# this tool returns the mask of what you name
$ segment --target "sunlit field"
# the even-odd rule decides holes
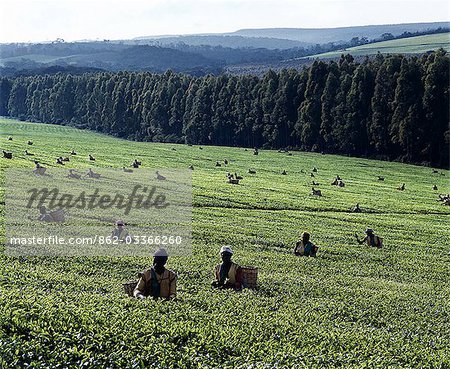
[[[450,48],[450,33],[442,33],[438,34],[434,34],[384,41],[347,48],[344,52],[355,56],[368,55],[374,55],[379,52],[383,54],[418,54],[425,53],[431,50],[435,50],[442,48],[448,51]],[[312,58],[321,57],[326,58],[339,57],[344,51],[340,50],[311,56]]]
[[[134,300],[124,293],[122,283],[135,279],[138,273],[151,265],[153,257],[12,257],[1,254],[0,263],[0,366],[46,368],[71,367],[138,368],[271,368],[335,367],[352,368],[448,368],[450,364],[450,237],[449,224],[450,208],[439,201],[438,195],[450,193],[450,171],[395,163],[313,153],[265,151],[253,156],[253,149],[132,142],[65,127],[0,119],[0,148],[14,154],[12,159],[0,158],[0,169],[3,180],[5,168],[34,168],[34,159],[51,170],[58,156],[68,156],[73,148],[77,152],[63,168],[92,169],[129,167],[135,157],[142,162],[142,168],[193,168],[193,255],[170,257],[167,266],[178,274],[178,295],[175,301]],[[224,244],[230,244],[235,252],[233,260],[239,264],[258,267],[258,289],[239,292],[211,290],[212,268],[220,261],[218,250]],[[313,242],[320,247],[317,258],[298,258],[291,252],[302,231],[309,231]],[[384,239],[384,248],[378,249],[356,244],[354,232],[361,237],[368,226]],[[226,172],[243,176],[238,186],[227,183]],[[7,188],[1,185],[0,216],[4,217],[4,199]],[[317,182],[323,196],[311,196],[312,181]],[[345,188],[330,185],[338,174],[345,183]],[[363,213],[351,212],[357,202]],[[1,239],[5,242],[5,230],[2,222]],[[97,159],[94,163],[88,159],[89,153]],[[404,182],[405,191],[396,189]],[[26,149],[35,156],[24,155]]]

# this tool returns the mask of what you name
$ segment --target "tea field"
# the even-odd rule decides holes
[[[348,53],[354,56],[375,55],[379,52],[383,54],[420,54],[441,48],[448,51],[450,48],[450,33],[440,33],[438,34],[425,35],[406,38],[377,42],[348,48],[344,50],[335,51],[314,55],[309,58],[334,58],[339,57],[343,53],[347,54]]]
[[[122,168],[138,157],[144,168],[185,168],[193,164],[193,252],[191,256],[176,256],[169,258],[168,266],[178,274],[178,298],[174,301],[133,300],[123,292],[122,283],[136,278],[136,274],[151,265],[152,257],[22,257],[0,256],[0,367],[17,368],[308,368],[450,368],[450,208],[438,201],[438,194],[450,193],[450,171],[409,165],[338,156],[296,152],[289,153],[263,150],[255,157],[252,149],[132,142],[66,127],[0,119],[0,149],[14,153],[12,160],[0,158],[0,169],[3,180],[6,167],[33,168],[35,158],[48,168],[56,167],[55,158],[77,151],[65,168]],[[225,244],[233,245],[236,263],[259,267],[258,290],[216,291],[211,289],[212,269],[219,261],[218,249]],[[297,258],[292,253],[293,245],[303,231],[310,231],[313,242],[319,246],[318,258]],[[368,226],[385,239],[383,249],[373,249],[355,242],[353,235],[356,231],[361,237]],[[244,177],[239,186],[226,183],[226,172],[237,173]],[[6,187],[1,185],[0,214],[4,217]],[[315,197],[310,194],[313,180],[318,183],[323,196]],[[330,185],[337,174],[345,181],[345,188]],[[351,208],[360,203],[363,213],[352,213]],[[6,228],[2,223],[0,236],[4,245]],[[89,162],[88,153],[96,157],[96,162]],[[313,167],[318,168],[313,179],[310,173]],[[35,156],[25,156],[25,148]],[[405,191],[396,190],[403,182]]]

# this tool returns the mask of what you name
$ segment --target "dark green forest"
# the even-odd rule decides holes
[[[167,71],[163,75],[144,72],[92,73],[80,75],[63,74],[34,76],[0,79],[0,115],[38,122],[70,125],[93,130],[132,140],[270,148],[284,148],[378,158],[445,167],[449,166],[449,56],[442,50],[418,57],[406,57],[401,55],[379,56],[358,63],[348,54],[336,62],[315,61],[312,65],[302,70],[269,71],[263,77],[226,75],[197,77]]]

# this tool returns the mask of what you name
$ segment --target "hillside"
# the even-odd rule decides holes
[[[301,63],[292,64],[292,60],[307,56],[320,54],[387,37],[395,37],[410,32],[435,32],[449,27],[449,22],[368,26],[320,29],[280,29],[240,30],[232,33],[191,35],[140,37],[129,40],[112,40],[73,42],[69,43],[59,42],[32,44],[0,44],[0,76],[10,76],[26,74],[33,74],[32,70],[44,70],[51,67],[95,68],[110,71],[128,70],[133,71],[146,71],[162,73],[169,69],[193,75],[220,74],[226,71],[234,71],[238,74],[247,71],[258,74],[260,69],[291,67],[301,67]],[[247,68],[247,64],[256,64],[254,68]]]
[[[298,47],[303,47],[313,45],[310,43],[282,38],[260,37],[251,37],[223,34],[225,35],[190,35],[168,36],[163,36],[155,38],[150,36],[146,37],[139,37],[132,40],[137,40],[140,44],[151,43],[163,46],[170,46],[176,44],[183,44],[195,46],[207,45],[234,48],[255,48],[278,49],[288,49]]]
[[[55,157],[67,155],[74,148],[78,153],[61,169],[75,168],[83,174],[89,166],[99,173],[108,168],[128,166],[137,157],[143,165],[129,176],[147,176],[156,168],[185,168],[193,164],[193,255],[189,257],[169,257],[168,267],[178,273],[178,298],[171,302],[131,299],[123,293],[122,283],[136,278],[136,273],[151,265],[152,257],[18,257],[0,256],[0,362],[7,367],[41,366],[53,367],[62,362],[67,366],[183,368],[290,367],[445,367],[450,364],[448,348],[450,305],[448,255],[450,240],[448,225],[449,209],[437,200],[437,194],[450,192],[448,178],[450,171],[434,174],[430,168],[328,155],[293,152],[289,154],[263,150],[256,156],[242,148],[182,145],[132,142],[60,126],[0,120],[0,147],[13,153],[13,160],[0,159],[2,184],[7,168],[34,168],[33,159],[38,159],[51,172],[56,170]],[[231,244],[235,252],[233,259],[240,264],[258,266],[259,289],[240,292],[211,290],[212,268],[219,261],[218,250],[222,244]],[[313,242],[319,246],[318,258],[298,258],[291,254],[294,242],[304,230],[311,231]],[[378,249],[356,244],[353,233],[361,235],[368,225],[384,238],[384,249]],[[226,184],[226,172],[237,172],[245,177],[239,185]],[[312,180],[319,182],[323,197],[310,196]],[[329,184],[338,173],[347,184],[343,189]],[[1,188],[0,213],[5,214],[4,197],[9,188]],[[357,201],[364,213],[356,214],[349,211]],[[215,167],[215,161],[229,159],[228,166]],[[407,183],[405,192],[395,189],[402,183]],[[88,161],[88,152],[96,157],[95,163]],[[314,178],[309,177],[313,167],[318,167]],[[27,148],[35,157],[22,155]],[[1,234],[4,241],[5,230],[2,222]],[[377,181],[379,175],[385,176],[385,181]],[[251,167],[257,174],[247,174]],[[440,191],[431,190],[435,183]],[[288,175],[279,175],[284,168]]]
[[[450,51],[450,33],[444,33],[438,34],[420,36],[386,41],[378,42],[344,49],[336,51],[313,55],[305,58],[337,58],[344,53],[345,54],[350,54],[354,56],[373,55],[379,52],[385,54],[420,54],[441,48],[447,51]]]
[[[435,22],[433,23],[420,23],[385,25],[376,25],[313,29],[309,28],[281,28],[243,29],[228,33],[191,35],[153,36],[143,36],[133,39],[142,42],[151,41],[165,45],[176,43],[184,43],[190,45],[206,45],[238,48],[239,47],[251,47],[256,48],[261,47],[271,49],[285,49],[295,47],[305,47],[316,44],[339,43],[345,43],[355,37],[373,39],[379,38],[383,33],[390,33],[394,36],[398,36],[405,32],[421,32],[441,27],[446,28],[450,27],[450,22]]]
[[[209,71],[218,73],[221,63],[215,60],[209,59],[197,53],[149,45],[136,46],[96,42],[86,43],[39,44],[24,46],[19,46],[15,49],[4,46],[1,50],[0,66],[21,69],[29,69],[53,65],[96,68],[115,71],[120,70],[142,70],[154,72],[163,72],[169,69],[176,71],[190,72],[195,69]]]
[[[441,27],[446,28],[450,27],[450,22],[436,22],[432,23],[417,23],[405,24],[383,25],[376,25],[330,28],[312,29],[304,28],[279,28],[257,29],[245,29],[239,30],[231,34],[249,37],[270,37],[293,40],[315,44],[347,42],[354,37],[373,39],[380,37],[384,33],[390,33],[397,36],[405,32],[420,32]]]

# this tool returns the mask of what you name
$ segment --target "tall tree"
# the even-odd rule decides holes
[[[405,153],[405,159],[410,162],[417,158],[420,145],[420,138],[423,133],[421,128],[422,114],[422,105],[423,87],[421,81],[421,70],[415,59],[404,59],[403,58],[395,92],[395,99],[393,103],[394,111],[392,118],[391,131],[391,138],[394,143],[398,143],[403,149]]]
[[[370,103],[373,93],[374,78],[372,72],[367,62],[358,66],[353,74],[351,87],[347,99],[347,113],[345,117],[345,131],[348,138],[349,145],[347,148],[348,152],[355,154],[368,154],[368,142],[367,125],[371,116]]]
[[[276,103],[275,98],[277,92],[279,81],[279,77],[273,70],[269,70],[264,76],[262,80],[262,100],[261,100],[263,115],[263,132],[264,142],[263,146],[268,147],[273,146],[275,142],[277,142],[279,135],[279,131],[275,121],[272,120],[273,116],[273,112],[275,108]]]
[[[8,107],[8,103],[12,86],[12,82],[7,78],[2,77],[4,78],[0,78],[0,116],[8,116],[9,114]]]
[[[428,66],[425,73],[424,86],[423,106],[426,114],[427,130],[426,129],[427,136],[423,138],[428,144],[427,152],[430,163],[446,166],[449,167],[449,153],[448,146],[449,142],[445,140],[450,136],[449,131],[449,72],[450,58],[444,50],[440,49],[433,55],[431,55],[432,61]]]
[[[369,143],[374,149],[377,154],[385,153],[395,157],[394,149],[390,143],[389,126],[392,119],[393,111],[393,106],[394,96],[396,88],[398,75],[400,69],[402,57],[397,55],[386,57],[378,69],[375,80],[374,95],[371,102],[372,108],[372,119],[368,123]]]
[[[321,122],[321,104],[320,99],[324,89],[328,70],[327,64],[321,61],[315,61],[310,68],[309,73],[308,80],[305,92],[305,100],[301,103],[299,117],[295,128],[299,133],[303,147],[307,149],[313,149],[318,150],[324,147],[323,140],[319,133]]]
[[[25,119],[27,115],[27,108],[26,104],[27,94],[27,82],[25,78],[21,77],[15,79],[12,85],[8,102],[8,111],[11,116],[20,118]]]
[[[340,75],[339,66],[332,61],[329,66],[329,70],[321,100],[321,122],[319,134],[323,139],[325,148],[328,150],[334,150],[336,146],[334,140],[332,132],[333,128],[333,124],[335,117],[334,112],[334,108],[336,104],[336,99],[340,85],[339,81]]]

